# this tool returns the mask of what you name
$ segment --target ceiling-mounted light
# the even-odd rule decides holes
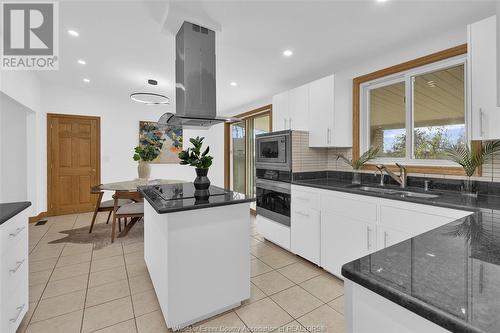
[[[293,55],[293,51],[286,49],[288,50],[285,50],[283,51],[283,55],[286,57],[291,57]]]
[[[73,30],[69,29],[71,30],[68,30],[68,34],[72,36],[77,37],[79,36],[79,33],[77,31]]]
[[[78,62],[78,63],[82,65],[86,65],[86,61],[81,59],[80,59],[76,61]]]
[[[131,100],[148,105],[154,105],[169,104],[170,99],[164,95],[158,92],[153,92],[153,87],[157,86],[158,82],[150,78],[147,82],[148,85],[145,86],[137,92],[131,94],[130,96]]]
[[[230,85],[234,87],[238,85],[237,84],[236,82],[230,82]]]
[[[90,79],[86,78],[83,78],[82,82],[83,81],[85,83],[90,83]]]

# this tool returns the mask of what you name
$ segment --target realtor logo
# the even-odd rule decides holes
[[[39,2],[35,3],[21,2],[3,2],[2,7],[3,35],[1,69],[20,70],[54,70],[58,69],[58,3],[54,2]]]

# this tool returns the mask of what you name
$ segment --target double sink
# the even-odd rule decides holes
[[[432,194],[403,190],[379,187],[375,187],[360,185],[354,185],[350,187],[361,191],[375,193],[405,197],[409,197],[426,199],[430,199],[435,198],[439,196],[438,194]]]

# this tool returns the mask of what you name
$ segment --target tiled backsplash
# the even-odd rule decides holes
[[[293,172],[328,171],[352,171],[351,167],[341,160],[337,160],[338,153],[350,158],[352,153],[352,148],[309,148],[308,144],[309,140],[309,136],[308,132],[302,131],[293,131],[292,136],[292,162]],[[474,177],[474,179],[482,181],[489,181],[500,182],[500,153],[494,159],[483,166],[483,175],[480,177]],[[410,174],[414,176],[426,176],[434,178],[441,177],[451,179],[460,179],[465,178],[460,176],[428,174],[430,175],[416,174]]]

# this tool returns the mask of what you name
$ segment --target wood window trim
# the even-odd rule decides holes
[[[47,113],[46,129],[47,137],[47,212],[43,212],[38,215],[34,217],[30,221],[38,219],[42,217],[53,216],[55,215],[51,206],[53,200],[52,195],[51,183],[52,175],[52,169],[50,163],[52,157],[52,153],[50,148],[52,139],[50,133],[51,133],[50,124],[52,118],[76,118],[96,120],[97,144],[97,159],[96,178],[99,185],[101,181],[101,117],[97,116],[93,116],[75,115],[67,114]]]
[[[224,126],[224,189],[229,190],[230,188],[230,154],[231,134],[230,127],[232,123],[225,123]],[[268,105],[236,115],[235,118],[242,120],[251,118],[255,118],[259,116],[269,115],[269,131],[272,131],[272,104],[268,104]]]
[[[370,73],[357,77],[353,79],[353,135],[352,158],[357,159],[360,155],[360,101],[361,85],[366,82],[392,75],[419,67],[465,54],[469,51],[467,44],[463,44],[434,53]],[[434,166],[409,165],[407,168],[409,173],[430,174],[437,174],[456,175],[461,176],[465,175],[462,167]],[[377,170],[375,165],[368,164],[363,167],[363,170]],[[476,147],[482,143],[479,141],[473,141],[472,144]],[[481,168],[478,168],[477,175],[480,176],[482,172]]]

